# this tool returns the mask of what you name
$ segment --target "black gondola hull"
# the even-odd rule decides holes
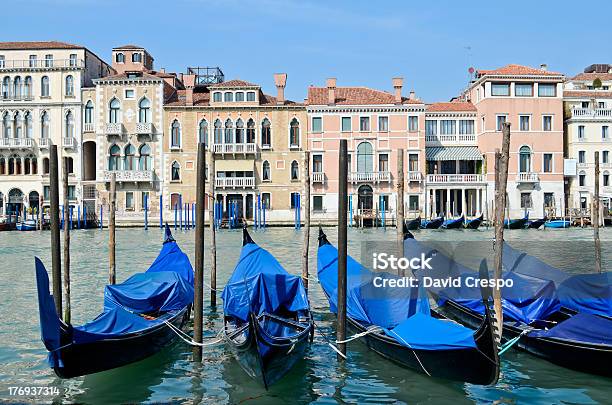
[[[527,224],[528,220],[528,216],[524,218],[518,219],[514,219],[510,220],[503,225],[507,229],[524,229]]]
[[[541,219],[535,220],[529,223],[527,226],[530,229],[538,229],[542,227],[547,220],[547,218],[543,218]]]
[[[418,230],[421,226],[421,218],[419,217],[416,218],[411,220],[406,223],[406,228],[409,230]]]
[[[442,217],[431,220],[425,223],[423,227],[425,229],[437,229],[441,227],[444,221],[444,218]]]
[[[479,228],[483,221],[483,215],[480,216],[480,217],[470,220],[465,224],[465,228],[475,230]]]
[[[458,229],[463,228],[465,220],[464,221],[464,217],[462,217],[455,220],[452,220],[443,225],[443,228],[448,229]]]

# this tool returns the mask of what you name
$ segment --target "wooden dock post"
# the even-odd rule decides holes
[[[59,187],[58,158],[57,145],[52,144],[50,148],[50,216],[51,242],[52,267],[53,289],[53,295],[58,316],[62,316],[62,288],[61,267],[60,244],[60,228],[59,205]]]
[[[348,147],[346,139],[340,140],[339,159],[339,186],[338,209],[338,277],[337,318],[337,341],[344,341],[346,338],[346,319],[347,289],[347,214],[348,192]],[[346,354],[346,343],[338,343],[338,350],[344,355]]]
[[[601,260],[601,245],[599,233],[600,219],[599,214],[600,216],[599,207],[600,203],[599,198],[600,172],[599,151],[595,151],[595,187],[593,201],[593,226],[594,232],[595,254],[595,268],[598,273],[602,273]]]
[[[309,151],[304,151],[304,161],[303,165],[304,171],[304,192],[303,192],[305,220],[304,227],[304,235],[302,253],[302,276],[303,284],[308,292],[309,261],[309,250],[310,228],[310,160]]]
[[[63,277],[64,299],[64,310],[63,321],[69,324],[71,317],[70,280],[70,234],[72,222],[68,217],[72,210],[69,204],[69,196],[68,189],[69,185],[68,178],[68,162],[67,158],[63,158],[62,176],[63,182],[63,205],[71,209],[64,209],[64,225],[63,229],[64,235],[63,258]]]
[[[507,202],[507,197],[506,192],[507,186],[510,140],[510,123],[506,122],[503,126],[502,151],[496,150],[496,164],[499,165],[495,167],[496,173],[495,196],[495,239],[494,276],[496,280],[502,280],[502,260],[504,240],[504,223],[505,209]],[[499,336],[501,336],[503,324],[503,312],[501,300],[501,290],[498,282],[493,290],[493,295],[495,315]]]
[[[397,221],[396,225],[398,253],[400,257],[404,257],[403,245],[404,237],[403,233],[404,215],[404,149],[398,149],[397,152]],[[402,275],[403,271],[399,270],[400,275]]]
[[[116,174],[117,173],[113,172],[111,177],[109,199],[109,221],[108,225],[109,231],[109,284],[114,285],[116,282],[116,265],[115,258],[116,260],[115,251],[115,222],[116,200]]]
[[[195,254],[194,303],[194,341],[201,344],[203,337],[203,279],[204,257],[204,230],[205,220],[204,216],[205,198],[205,172],[206,162],[205,147],[204,143],[198,142],[197,170],[196,197],[196,211]],[[202,358],[202,347],[198,345],[193,346],[193,353],[194,361],[201,362]],[[188,208],[185,213],[188,214]]]
[[[147,230],[148,230],[148,194],[145,194],[144,197],[144,229]]]
[[[217,217],[216,213],[218,210],[218,206],[216,202],[214,191],[215,177],[215,159],[214,154],[211,153],[209,168],[210,168],[210,176],[209,185],[211,198],[211,202],[209,206],[209,213],[211,237],[211,252],[210,267],[211,271],[210,278],[210,304],[212,308],[216,306],[216,251],[216,237]],[[254,215],[255,219],[256,215]]]

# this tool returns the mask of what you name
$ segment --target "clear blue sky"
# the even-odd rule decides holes
[[[84,45],[109,62],[111,47],[132,43],[146,47],[155,58],[156,68],[164,67],[171,71],[184,72],[187,66],[221,66],[227,79],[239,78],[260,84],[267,93],[275,94],[272,73],[288,72],[287,97],[301,102],[310,84],[324,85],[326,77],[338,77],[338,85],[360,85],[391,91],[391,78],[396,75],[405,77],[405,96],[411,88],[426,102],[446,101],[467,85],[469,66],[486,69],[512,63],[536,66],[547,62],[549,69],[573,75],[592,63],[612,63],[606,20],[612,13],[612,2],[591,0],[587,2],[570,1],[393,1],[233,0],[137,0],[2,0],[4,16],[0,29],[0,41],[36,40],[59,40]]]

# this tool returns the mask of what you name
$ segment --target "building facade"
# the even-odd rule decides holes
[[[92,80],[110,74],[111,68],[87,48],[62,42],[49,41],[45,42],[0,42],[0,77],[2,88],[0,100],[0,215],[13,215],[49,204],[49,152],[51,144],[58,145],[59,170],[61,179],[63,168],[62,162],[64,157],[68,158],[69,182],[68,192],[71,205],[78,206],[84,201],[81,187],[82,171],[82,88],[92,85]],[[60,183],[60,196],[64,192]]]
[[[612,126],[612,65],[606,64],[588,66],[584,72],[577,75],[566,82],[564,92],[565,116],[566,165],[567,193],[568,207],[584,214],[590,213],[595,187],[595,151],[599,152],[600,166],[600,199],[607,212],[611,208],[612,186],[610,182],[612,167],[610,155],[612,148],[611,130]]]

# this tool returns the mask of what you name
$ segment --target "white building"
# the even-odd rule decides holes
[[[0,42],[0,77],[1,83],[0,108],[0,215],[22,213],[24,208],[39,207],[41,197],[44,197],[43,206],[49,202],[49,150],[51,144],[58,145],[58,156],[60,164],[60,179],[63,156],[69,158],[69,192],[71,204],[77,205],[81,203],[81,120],[82,112],[81,87],[91,86],[92,79],[107,75],[112,71],[109,66],[89,50],[81,46],[60,42]],[[60,183],[60,196],[63,191]]]

